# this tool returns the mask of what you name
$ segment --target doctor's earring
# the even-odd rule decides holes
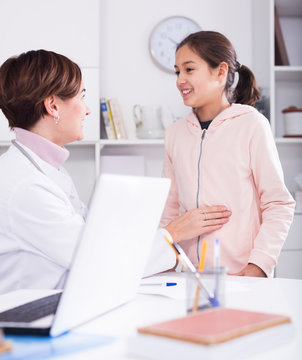
[[[60,119],[60,117],[58,116],[53,118],[55,119],[54,120],[56,124],[57,125]]]

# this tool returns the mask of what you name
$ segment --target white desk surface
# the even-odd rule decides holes
[[[277,344],[268,351],[249,356],[248,359],[255,360],[282,360],[286,359],[297,360],[302,360],[302,280],[235,277],[227,277],[226,284],[226,307],[283,314],[290,316],[294,325],[294,338],[284,345]],[[139,360],[140,358],[125,354],[127,337],[135,335],[137,327],[154,323],[185,315],[185,308],[184,291],[180,281],[178,290],[177,299],[159,295],[148,295],[138,294],[135,300],[78,328],[77,332],[108,335],[116,336],[117,340],[106,346],[96,348],[75,354],[56,358],[58,360],[81,360],[86,359],[127,360],[134,359]],[[175,273],[168,276],[175,278]]]

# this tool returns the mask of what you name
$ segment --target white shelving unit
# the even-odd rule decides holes
[[[286,184],[293,194],[297,189],[297,185],[294,181],[294,178],[297,174],[302,173],[302,138],[290,138],[284,137],[285,133],[282,112],[283,109],[293,105],[300,108],[302,107],[302,43],[300,39],[302,31],[302,0],[272,0],[272,6],[276,4],[283,36],[289,59],[290,66],[276,66],[272,62],[272,76],[271,99],[270,103],[271,109],[271,113],[274,119],[274,134],[284,172]],[[280,256],[278,265],[276,269],[276,277],[302,278],[302,268],[301,264],[302,254],[302,212],[296,212],[293,223],[286,242]],[[274,36],[274,27],[272,27],[271,37],[273,42]]]
[[[302,4],[301,0],[275,0],[274,4],[276,5],[282,32],[290,64],[289,66],[275,66],[273,61],[272,67],[273,69],[273,83],[272,90],[271,105],[275,119],[275,136],[279,144],[280,140],[285,134],[283,121],[282,110],[292,105],[299,107],[302,107],[302,45],[300,38],[302,31]],[[285,138],[282,143],[293,143],[293,139]],[[272,33],[272,36],[274,40],[274,33]]]

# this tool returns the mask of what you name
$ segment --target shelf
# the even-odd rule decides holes
[[[100,139],[102,140],[90,141],[84,141],[86,140],[74,142],[66,145],[66,147],[72,147],[93,146],[100,144],[98,145],[105,146],[109,145],[112,146],[134,146],[138,145],[140,146],[144,146],[163,145],[164,143],[164,139],[136,139],[114,140],[110,140]],[[7,147],[11,145],[11,141],[0,141],[0,147]]]
[[[301,0],[275,0],[275,3],[277,7],[279,16],[302,16],[302,4]]]
[[[276,66],[274,67],[275,71],[275,77],[277,81],[302,81],[302,66]]]
[[[132,145],[145,145],[149,146],[158,145],[163,145],[164,143],[164,139],[136,139],[116,140],[108,140],[103,139],[101,140],[100,141],[100,145],[104,145],[102,146],[108,145],[112,145],[116,146],[127,145],[131,146]]]
[[[66,147],[85,146],[94,146],[99,143],[99,140],[91,141],[87,141],[83,140],[81,141],[77,141],[66,145]]]
[[[277,137],[279,138],[275,138],[275,140],[276,144],[302,144],[302,137],[300,138],[289,138]]]
[[[101,147],[106,146],[159,146],[164,145],[164,139],[138,139],[116,140],[108,140],[103,139],[95,141],[81,141],[68,144],[66,147],[76,147],[91,146],[95,146],[99,144]],[[277,137],[274,141],[278,144],[302,144],[302,138],[289,138]],[[9,147],[12,143],[9,141],[0,141],[0,147]]]
[[[74,147],[81,146],[79,147],[86,146],[94,146],[100,142],[98,141],[77,141],[79,142],[74,142],[66,145],[66,147]],[[0,147],[9,147],[11,145],[11,141],[0,141]]]

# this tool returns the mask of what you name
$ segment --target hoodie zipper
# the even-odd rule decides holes
[[[202,132],[200,144],[200,149],[198,161],[198,168],[197,181],[197,185],[196,204],[196,208],[199,208],[199,201],[200,183],[200,163],[202,152],[203,142],[205,137],[206,131],[206,129],[205,128]],[[199,251],[200,236],[199,234],[197,241],[197,256],[198,264],[200,260]]]

